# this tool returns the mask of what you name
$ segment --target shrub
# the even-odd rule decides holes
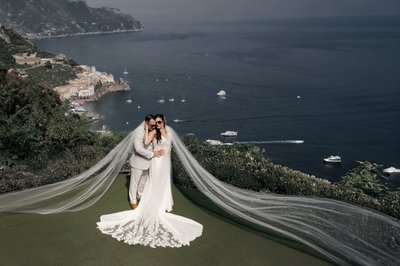
[[[257,191],[262,191],[279,194],[322,197],[335,199],[355,204],[361,206],[377,210],[400,219],[400,191],[396,191],[388,192],[385,186],[378,182],[375,176],[370,173],[379,166],[372,163],[368,164],[364,161],[363,166],[369,166],[370,172],[366,173],[360,168],[351,171],[347,174],[342,182],[334,184],[326,180],[291,169],[287,167],[274,164],[263,157],[263,150],[255,146],[249,145],[215,146],[199,142],[192,136],[184,136],[183,140],[190,151],[203,167],[220,180],[241,188]],[[176,153],[172,153],[172,160],[174,180],[177,185],[183,186],[191,188],[195,188],[194,184],[190,179],[177,157]],[[354,175],[354,173],[359,173],[363,177],[359,177],[362,182],[351,182],[349,177]]]

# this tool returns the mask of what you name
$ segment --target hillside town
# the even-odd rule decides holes
[[[94,101],[96,100],[106,93],[110,92],[121,91],[126,91],[130,90],[129,84],[121,79],[116,82],[115,83],[113,75],[105,72],[98,72],[94,66],[81,65],[78,67],[79,71],[75,74],[77,74],[77,78],[73,80],[70,80],[68,84],[61,86],[55,87],[54,90],[58,92],[62,100],[71,100],[90,101]]]
[[[71,105],[71,111],[80,114],[85,114],[93,118],[97,118],[97,114],[89,114],[83,106],[83,103],[89,101],[95,101],[107,93],[121,91],[129,91],[130,87],[127,82],[122,79],[115,81],[114,76],[109,73],[97,71],[94,66],[83,65],[79,65],[74,68],[75,70],[76,78],[68,81],[67,84],[61,86],[57,86],[53,88],[59,95],[62,101],[69,101]],[[37,53],[22,53],[13,55],[14,58],[17,64],[33,67],[37,67],[47,65],[63,64],[68,59],[65,55],[61,54],[56,55],[50,58],[42,58],[37,56]],[[20,76],[24,78],[28,76],[24,69],[16,69]]]

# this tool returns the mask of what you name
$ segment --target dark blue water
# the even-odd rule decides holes
[[[400,167],[400,18],[348,19],[331,19],[289,20],[163,25],[147,28],[145,32],[46,39],[36,41],[39,47],[50,52],[63,53],[82,64],[95,65],[98,70],[112,73],[117,78],[126,78],[133,89],[131,93],[108,94],[98,102],[89,105],[90,110],[103,114],[104,118],[97,126],[106,124],[113,130],[127,131],[135,127],[147,113],[164,113],[170,125],[180,133],[194,132],[199,139],[221,139],[219,134],[227,130],[240,131],[236,141],[304,140],[304,144],[284,144],[260,145],[266,150],[265,156],[275,162],[330,180],[336,180],[356,164],[356,160],[367,160],[379,163],[386,167],[393,166]],[[322,158],[338,153],[342,156],[342,165],[333,167],[322,163]],[[215,94],[222,89],[227,92],[226,99],[219,98]],[[125,77],[122,73],[125,66],[130,73]],[[130,94],[133,101],[130,105],[126,101]],[[173,119],[186,120],[180,123],[174,123]],[[163,104],[156,102],[161,98],[166,99]],[[176,102],[169,102],[168,98],[174,98]],[[186,99],[185,103],[179,102],[182,98]]]

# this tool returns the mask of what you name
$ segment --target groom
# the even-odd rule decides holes
[[[164,150],[153,151],[152,143],[145,145],[144,142],[145,125],[147,124],[149,131],[155,130],[156,126],[156,122],[154,117],[151,113],[145,116],[145,121],[136,128],[133,133],[134,142],[133,153],[130,159],[131,173],[130,183],[129,190],[129,195],[130,205],[132,209],[136,208],[139,202],[143,192],[146,181],[149,175],[149,170],[151,158],[155,157],[159,157],[164,154]]]

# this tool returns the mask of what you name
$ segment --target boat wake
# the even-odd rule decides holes
[[[186,122],[188,120],[174,119],[173,122],[176,123]]]
[[[271,141],[236,141],[233,143],[238,144],[300,144],[304,143],[304,140],[273,140]]]

